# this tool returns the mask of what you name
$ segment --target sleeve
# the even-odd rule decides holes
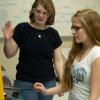
[[[56,30],[54,33],[53,41],[53,45],[54,49],[58,48],[62,43],[62,41],[58,32]]]
[[[21,24],[19,24],[15,27],[14,31],[13,38],[19,47],[20,47],[21,41],[22,40],[21,37],[22,29]]]
[[[95,48],[93,55],[92,53],[91,62],[92,64],[96,59],[100,57],[100,47],[96,47],[96,50]]]

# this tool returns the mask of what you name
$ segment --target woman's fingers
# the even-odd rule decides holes
[[[35,82],[34,87],[39,87],[44,86],[40,83],[36,83]]]
[[[12,25],[11,21],[9,21],[5,24],[5,28],[8,28],[12,26]]]
[[[8,21],[2,29],[3,33],[5,39],[11,39],[13,35],[13,29],[11,21]]]
[[[42,83],[38,83],[38,82],[34,84],[34,88],[39,92],[44,93],[46,92],[46,89]]]

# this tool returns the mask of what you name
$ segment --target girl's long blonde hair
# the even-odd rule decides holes
[[[84,10],[80,10],[75,13],[72,18],[72,19],[74,18],[75,20],[75,18],[80,21],[80,22],[84,28],[87,34],[91,40],[95,45],[99,45],[100,47],[100,15],[95,11],[91,9],[82,9]],[[73,37],[72,49],[70,51],[68,56],[68,60],[66,62],[64,66],[64,72],[63,76],[62,81],[61,80],[63,90],[67,91],[72,89],[73,83],[71,72],[71,69],[75,58],[79,52],[82,47],[82,43],[75,43],[74,39]]]

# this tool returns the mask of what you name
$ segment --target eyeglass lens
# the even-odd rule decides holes
[[[74,30],[76,32],[77,32],[83,27],[79,26],[72,26],[71,28],[72,32]]]

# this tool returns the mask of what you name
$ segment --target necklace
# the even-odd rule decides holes
[[[46,33],[46,28],[47,30],[49,26],[47,25],[46,24],[43,28],[41,25],[41,27],[38,25],[32,24],[34,23],[30,23],[28,24],[36,30],[34,33],[35,34],[32,34],[33,39],[39,39],[40,40],[47,39],[48,35]]]

